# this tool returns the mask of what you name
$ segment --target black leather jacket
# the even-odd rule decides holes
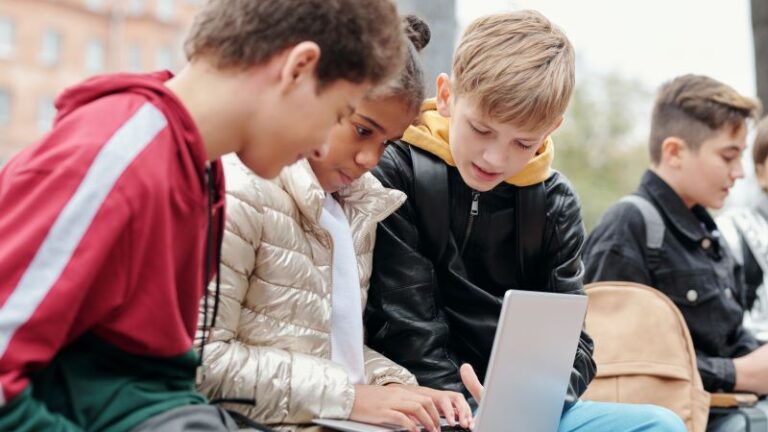
[[[490,191],[478,194],[465,185],[456,168],[448,168],[450,208],[435,208],[434,213],[451,212],[449,238],[440,263],[433,263],[421,237],[416,208],[412,201],[414,182],[411,155],[406,144],[398,143],[388,148],[373,173],[385,186],[406,192],[409,198],[399,210],[380,224],[377,234],[371,283],[365,318],[369,345],[413,372],[421,385],[466,393],[459,376],[458,367],[465,362],[472,364],[482,381],[488,364],[503,296],[507,289],[520,289],[583,295],[581,253],[585,235],[580,213],[580,204],[570,185],[562,175],[554,173],[545,181],[546,210],[540,267],[545,269],[539,283],[519,280],[514,216],[517,187],[504,183]],[[582,331],[566,399],[566,407],[577,400],[594,376],[596,369],[592,356],[594,342]],[[470,219],[470,213],[476,196],[477,214]]]

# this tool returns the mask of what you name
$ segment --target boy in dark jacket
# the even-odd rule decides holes
[[[740,159],[746,146],[747,120],[754,118],[759,108],[757,102],[741,95],[729,86],[705,76],[687,75],[675,78],[660,88],[653,110],[649,148],[652,166],[644,175],[636,192],[610,208],[590,235],[585,247],[586,281],[616,280],[638,282],[658,289],[676,303],[686,321],[697,353],[698,368],[705,388],[709,392],[735,391],[768,394],[768,347],[759,348],[757,340],[743,325],[744,309],[747,304],[747,292],[741,272],[707,209],[721,209],[733,183],[744,175]],[[722,426],[723,418],[710,419],[709,430],[740,431],[734,425]],[[664,234],[659,246],[649,245],[648,237]]]
[[[425,102],[418,126],[408,129],[401,142],[389,146],[374,173],[385,186],[401,190],[409,195],[406,204],[379,226],[366,319],[369,345],[411,370],[422,385],[464,392],[459,365],[469,363],[483,380],[490,355],[504,291],[514,289],[582,295],[583,268],[580,257],[584,236],[579,203],[568,181],[550,168],[555,149],[549,136],[560,125],[574,85],[574,52],[566,36],[540,14],[531,10],[482,17],[468,27],[454,56],[452,77],[442,74],[437,81],[437,99]],[[683,423],[671,412],[655,407],[576,402],[595,374],[592,340],[583,332],[575,358],[560,431],[593,430],[684,431]],[[466,369],[468,391],[478,400],[481,392],[476,376]],[[423,158],[438,170],[427,172],[416,168]]]
[[[224,187],[219,156],[232,151],[259,176],[272,177],[284,166],[313,151],[320,154],[330,128],[353,110],[370,86],[384,80],[401,67],[405,42],[394,4],[386,0],[280,0],[210,1],[198,16],[185,47],[190,63],[176,78],[167,72],[143,75],[121,74],[97,77],[64,92],[57,102],[58,116],[51,132],[7,163],[0,176],[0,431],[125,430],[231,430],[237,427],[194,389],[198,358],[192,349],[202,291],[215,270],[223,211]]]

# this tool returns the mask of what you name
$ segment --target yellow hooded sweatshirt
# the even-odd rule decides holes
[[[422,105],[418,126],[410,126],[403,135],[403,140],[410,144],[422,149],[439,157],[450,166],[456,166],[451,154],[448,142],[449,136],[449,120],[438,113],[436,99],[428,99]],[[543,182],[550,176],[552,162],[554,158],[554,147],[550,136],[545,142],[530,161],[526,164],[522,170],[504,181],[516,186],[527,186]]]

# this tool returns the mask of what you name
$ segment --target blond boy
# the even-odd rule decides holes
[[[546,18],[536,11],[520,11],[481,17],[468,27],[455,53],[452,76],[441,74],[437,80],[437,98],[424,103],[419,126],[408,129],[402,141],[388,148],[374,173],[385,186],[405,191],[410,197],[404,206],[382,223],[378,233],[366,320],[370,345],[412,371],[422,385],[471,393],[477,401],[483,392],[469,366],[465,367],[466,389],[458,367],[467,362],[484,379],[504,292],[512,289],[581,294],[583,268],[580,257],[584,236],[578,199],[565,177],[550,168],[555,148],[549,136],[561,123],[574,86],[574,51],[567,37]],[[595,430],[684,431],[684,425],[673,413],[655,407],[579,402],[578,398],[595,374],[592,339],[582,333],[568,388],[560,431]],[[431,170],[417,168],[426,160]]]

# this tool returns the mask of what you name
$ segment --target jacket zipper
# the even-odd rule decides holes
[[[328,358],[332,357],[332,339],[331,335],[332,331],[333,309],[333,268],[334,260],[333,260],[335,244],[334,244],[332,236],[329,231],[321,227],[320,230],[324,235],[325,240],[328,242],[328,248],[330,252],[331,259],[330,274],[330,291],[331,315],[329,318],[328,348]]]
[[[473,226],[474,221],[476,217],[479,213],[479,198],[480,194],[476,191],[472,191],[472,201],[470,211],[469,218],[465,232],[464,237],[461,248],[461,255],[463,255],[466,246]]]

